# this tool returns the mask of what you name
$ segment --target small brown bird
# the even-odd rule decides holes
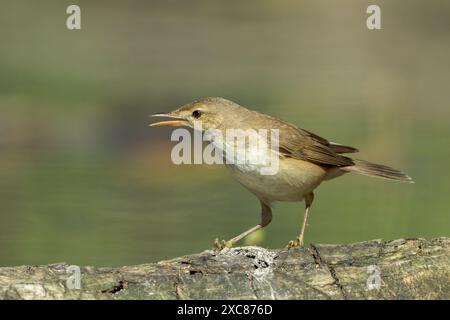
[[[299,236],[288,244],[289,248],[303,245],[308,216],[314,197],[313,191],[324,181],[333,179],[349,172],[403,182],[413,182],[409,176],[397,170],[390,167],[348,157],[342,154],[359,152],[355,148],[331,142],[317,135],[289,123],[265,114],[250,110],[224,98],[210,97],[189,103],[174,111],[168,113],[152,115],[159,117],[169,117],[173,120],[154,123],[150,126],[178,126],[197,127],[201,124],[203,133],[211,129],[223,131],[230,129],[255,130],[264,129],[269,130],[278,129],[278,146],[277,151],[268,143],[269,154],[279,158],[278,171],[274,174],[261,174],[260,167],[246,163],[227,163],[226,165],[231,171],[234,177],[260,200],[261,208],[261,222],[257,225],[227,241],[220,241],[216,239],[215,246],[218,250],[231,246],[251,233],[268,225],[272,219],[271,203],[278,201],[305,201],[305,213]],[[227,145],[223,148],[223,141],[214,141],[219,145],[227,152]],[[256,148],[247,144],[246,148]],[[234,149],[236,145],[228,146]],[[262,151],[254,149],[257,153]]]

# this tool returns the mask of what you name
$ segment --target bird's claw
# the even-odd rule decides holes
[[[303,247],[304,245],[303,239],[300,239],[299,237],[294,240],[289,241],[288,246],[287,244],[287,249],[289,249],[299,247]]]
[[[214,244],[214,248],[216,251],[220,251],[226,248],[230,248],[232,247],[232,243],[230,241],[220,240],[217,238],[216,237]]]

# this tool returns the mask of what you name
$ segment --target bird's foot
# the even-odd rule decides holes
[[[214,248],[216,251],[220,251],[226,248],[231,248],[233,244],[231,241],[220,240],[217,238],[216,237],[214,244]]]
[[[299,237],[294,240],[289,241],[289,242],[287,246],[287,250],[288,249],[299,247],[303,247],[304,246],[304,242],[302,238]]]

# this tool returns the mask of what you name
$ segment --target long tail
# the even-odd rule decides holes
[[[354,165],[341,168],[345,171],[353,172],[369,176],[381,178],[403,182],[414,183],[411,177],[400,171],[389,167],[388,166],[376,164],[361,160],[353,160]]]

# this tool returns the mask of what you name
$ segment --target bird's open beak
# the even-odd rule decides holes
[[[149,124],[149,126],[185,126],[187,125],[187,121],[181,118],[174,116],[169,113],[168,114],[162,113],[159,113],[151,115],[151,117],[165,117],[175,119],[173,120],[156,122],[156,123]]]

